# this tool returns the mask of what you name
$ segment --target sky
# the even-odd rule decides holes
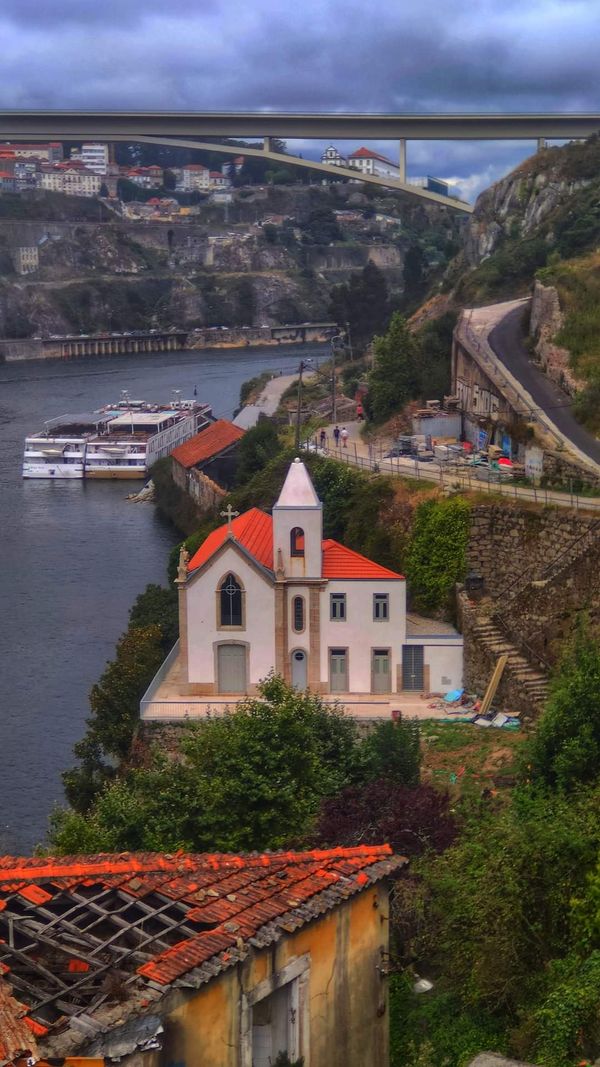
[[[600,40],[600,0],[468,0],[460,6],[443,0],[301,0],[107,0],[0,0],[0,38],[3,44],[0,108],[214,110],[290,110],[378,112],[600,111],[598,44]],[[408,145],[408,175],[432,174],[455,179],[470,199],[535,149],[533,143],[413,142]],[[319,156],[323,143],[297,145],[305,156]],[[381,142],[373,146],[386,155],[390,148]]]

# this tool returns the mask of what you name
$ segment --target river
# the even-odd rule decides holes
[[[26,854],[45,837],[50,809],[63,800],[60,772],[73,763],[72,745],[82,736],[89,710],[87,697],[126,626],[130,605],[149,582],[165,583],[168,551],[178,538],[173,527],[158,516],[152,505],[128,503],[125,498],[139,483],[21,480],[23,442],[26,434],[42,428],[44,420],[66,413],[84,413],[117,399],[124,388],[134,398],[168,402],[173,388],[190,398],[196,386],[199,400],[211,402],[215,416],[230,417],[238,402],[241,383],[265,370],[293,372],[302,356],[320,357],[326,348],[310,345],[283,349],[263,348],[143,354],[72,362],[44,361],[0,364],[0,853]]]

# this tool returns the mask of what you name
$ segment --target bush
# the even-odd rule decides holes
[[[572,642],[567,648],[551,686],[550,695],[531,745],[530,756],[532,777],[553,788],[572,790],[583,784],[597,782],[600,771],[600,645],[591,635],[586,621],[582,621]]]
[[[455,584],[464,578],[466,571],[466,551],[469,537],[470,511],[469,503],[460,495],[444,499],[431,498],[420,503],[416,508],[406,566],[413,602],[420,610],[435,611],[449,606]]]

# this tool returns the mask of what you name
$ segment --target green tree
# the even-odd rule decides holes
[[[359,274],[353,274],[349,282],[333,287],[330,296],[329,314],[342,328],[349,323],[354,344],[359,347],[371,341],[374,335],[385,328],[388,322],[390,311],[388,286],[383,272],[374,264],[369,262]]]
[[[270,461],[276,457],[282,450],[282,445],[273,422],[269,418],[261,417],[253,428],[248,430],[237,446],[237,460],[236,483],[241,486],[251,479],[254,474],[264,469]]]
[[[550,963],[571,953],[574,940],[572,901],[596,863],[600,841],[600,795],[597,789],[569,798],[523,790],[516,793],[512,803],[502,811],[480,811],[477,818],[469,821],[459,842],[423,871],[431,896],[426,951],[432,951],[431,963],[469,1006],[503,1014],[514,1022],[517,1014],[535,1005],[543,988]]]
[[[370,411],[375,422],[381,422],[402,409],[408,401],[416,396],[418,391],[418,342],[408,328],[406,319],[397,311],[392,317],[387,333],[383,336],[375,338],[374,349],[374,366],[369,375],[369,391],[368,400]]]
[[[114,767],[129,755],[132,736],[139,719],[139,703],[144,692],[164,659],[163,633],[159,625],[151,625],[128,630],[118,641],[115,659],[109,663],[98,683],[93,686],[90,695],[91,716],[87,721],[86,736],[74,746],[74,753],[80,761],[79,766],[65,772],[63,778],[67,800],[79,812],[87,811],[99,788],[114,775]]]
[[[470,525],[470,505],[462,496],[455,496],[445,499],[431,498],[421,502],[415,511],[406,565],[413,603],[422,610],[433,611],[450,607],[455,583],[463,579],[466,572],[466,554]]]
[[[354,776],[361,783],[383,779],[400,785],[412,787],[419,785],[421,763],[420,730],[418,720],[400,718],[396,721],[381,723],[369,734],[357,751],[357,766]]]
[[[531,745],[531,766],[533,777],[554,788],[570,790],[582,784],[597,781],[600,771],[600,643],[591,635],[587,621],[583,618],[573,639],[567,649],[553,680],[548,701]]]
[[[177,640],[179,634],[178,615],[178,603],[177,592],[173,586],[166,588],[153,583],[147,586],[143,593],[138,596],[129,613],[129,628],[139,628],[157,625],[161,631],[161,644],[165,653],[168,653]]]
[[[174,763],[157,752],[149,768],[133,770],[106,787],[87,814],[71,811],[56,812],[52,821],[51,846],[60,852],[134,849],[216,851],[232,851],[275,848],[300,839],[310,830],[322,798],[335,793],[351,779],[356,737],[355,725],[311,693],[300,693],[273,676],[261,685],[261,698],[246,700],[232,714],[191,724],[181,745],[182,759]]]

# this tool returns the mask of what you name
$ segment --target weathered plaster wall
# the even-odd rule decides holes
[[[388,948],[388,901],[386,888],[380,885],[362,893],[268,949],[251,952],[245,961],[223,975],[217,977],[198,993],[181,993],[179,1004],[172,1009],[165,1022],[164,1048],[160,1057],[160,1067],[177,1063],[185,1067],[240,1067],[241,1005],[242,992],[247,995],[261,982],[280,971],[293,960],[306,954],[310,960],[306,1005],[310,1048],[306,1063],[318,1067],[362,1067],[366,1064],[385,1065],[388,1061],[388,1035],[387,982],[379,976],[382,955]]]

